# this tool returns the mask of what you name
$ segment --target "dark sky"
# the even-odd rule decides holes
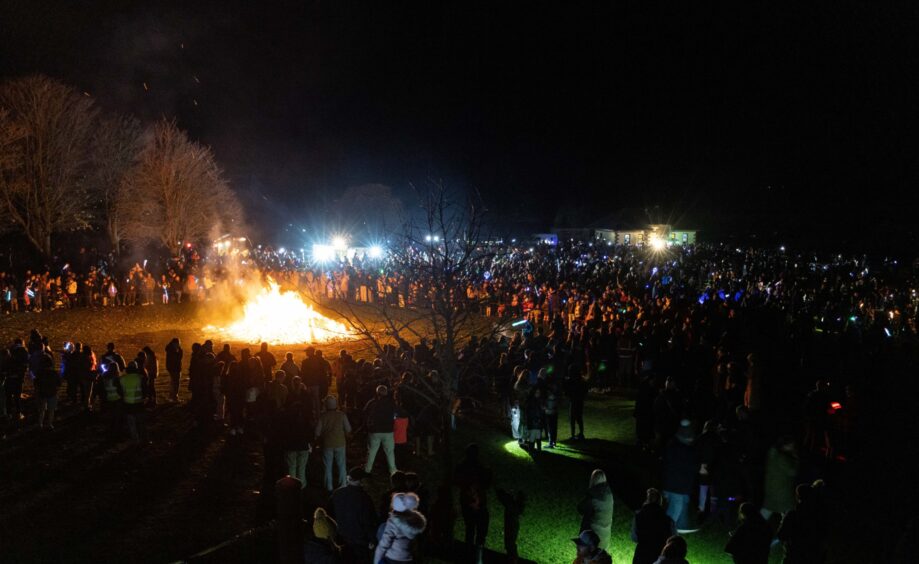
[[[477,187],[510,225],[523,220],[549,225],[561,208],[567,216],[597,221],[620,208],[658,206],[664,216],[714,232],[775,231],[831,237],[868,237],[913,229],[919,169],[919,9],[915,2],[620,2],[616,3],[404,2],[173,2],[0,0],[0,76],[44,71],[91,93],[102,107],[151,120],[166,114],[212,148],[238,191],[261,190],[254,213],[283,223],[302,221],[309,205],[354,184],[383,182],[408,197],[408,187],[437,177],[456,187]]]

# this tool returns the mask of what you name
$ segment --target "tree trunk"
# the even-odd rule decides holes
[[[444,484],[452,485],[454,477],[454,467],[452,453],[452,436],[451,417],[452,399],[447,406],[447,410],[443,413],[442,432],[442,457]]]
[[[120,255],[120,238],[118,232],[118,227],[116,223],[111,219],[109,219],[108,224],[108,235],[112,252],[117,256]]]

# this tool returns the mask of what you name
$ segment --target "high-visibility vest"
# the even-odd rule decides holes
[[[105,393],[105,397],[106,401],[110,402],[114,402],[120,399],[115,381],[115,377],[103,378],[103,384]]]
[[[123,393],[123,400],[125,404],[132,405],[143,403],[143,392],[141,375],[136,373],[128,373],[121,377],[121,382]]]

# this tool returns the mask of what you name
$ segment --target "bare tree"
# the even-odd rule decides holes
[[[53,233],[89,227],[89,209],[84,178],[87,170],[91,132],[97,113],[90,98],[81,95],[71,87],[44,76],[37,75],[12,80],[0,85],[0,106],[6,114],[0,140],[0,164],[0,203],[10,218],[24,233],[30,242],[47,257],[51,255],[51,237]]]
[[[485,210],[478,195],[468,198],[453,198],[442,185],[435,185],[430,191],[420,194],[422,212],[420,220],[408,222],[401,233],[392,236],[387,261],[391,271],[405,277],[402,284],[406,291],[404,308],[376,300],[374,304],[357,303],[347,296],[327,304],[327,308],[342,318],[369,347],[391,363],[390,369],[398,374],[399,367],[383,353],[387,344],[410,348],[410,342],[426,338],[435,343],[437,379],[417,378],[413,389],[424,401],[438,408],[443,419],[444,465],[446,473],[452,471],[450,446],[451,420],[462,394],[463,383],[483,376],[483,349],[468,346],[474,338],[491,343],[497,335],[508,328],[505,324],[484,316],[487,299],[476,291],[494,258],[483,233]]]
[[[129,174],[137,164],[144,145],[143,128],[136,118],[125,116],[102,118],[94,129],[91,152],[91,160],[90,187],[100,213],[94,218],[96,226],[103,229],[108,237],[113,252],[119,254],[123,235],[123,228],[121,218],[121,210],[118,205],[121,200],[120,195],[126,184]]]
[[[127,176],[116,204],[125,239],[139,244],[158,243],[174,252],[185,242],[200,242],[216,231],[229,231],[242,224],[242,208],[235,194],[226,183],[210,149],[191,140],[176,125],[174,121],[162,120],[152,127],[137,164]]]

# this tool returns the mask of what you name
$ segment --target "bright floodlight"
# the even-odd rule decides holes
[[[652,237],[650,240],[650,245],[654,251],[660,251],[664,250],[666,246],[666,242],[662,238],[658,237]]]
[[[425,237],[425,241],[427,242],[431,242],[432,240],[432,236],[430,235],[426,235]]]
[[[334,259],[335,255],[335,250],[332,246],[320,244],[314,244],[312,252],[313,260],[319,262],[328,262]]]
[[[433,238],[434,241],[437,242],[441,239],[440,238],[438,235],[434,235]]]
[[[286,249],[284,247],[280,247],[282,248],[279,248],[278,253],[282,255],[286,253]]]
[[[380,259],[383,255],[383,250],[381,246],[377,245],[374,245],[369,248],[368,252],[368,256],[373,259]]]
[[[347,241],[343,236],[337,236],[332,239],[332,247],[337,250],[345,250],[347,247]]]

